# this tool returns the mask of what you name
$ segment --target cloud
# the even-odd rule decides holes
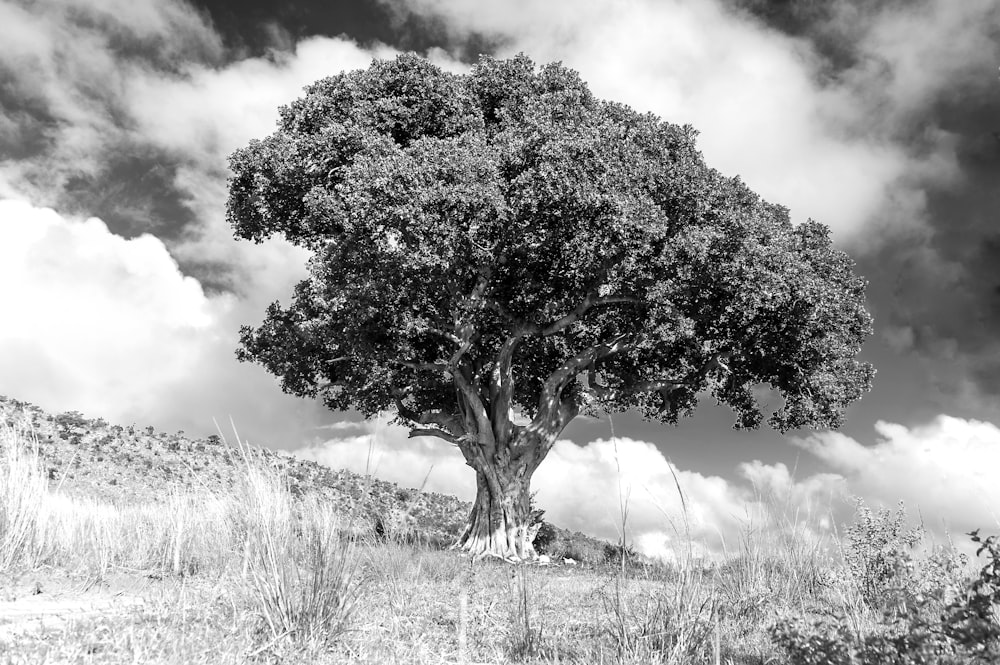
[[[626,3],[603,0],[532,2],[445,0],[384,0],[399,13],[438,18],[451,32],[457,52],[470,34],[481,33],[501,44],[502,56],[524,51],[539,62],[559,60],[580,71],[596,94],[656,113],[671,122],[689,122],[701,131],[699,142],[709,164],[729,175],[739,175],[764,198],[789,207],[794,221],[812,217],[832,227],[836,241],[851,251],[871,283],[869,294],[880,334],[896,344],[910,339],[907,357],[943,395],[938,410],[963,412],[971,402],[1000,418],[995,397],[1000,394],[1000,335],[997,212],[1000,208],[1000,148],[995,137],[1000,110],[997,75],[1000,49],[995,33],[1000,7],[994,0],[904,2],[848,0],[777,3],[758,0],[638,0]],[[875,387],[892,383],[884,373]]]
[[[293,100],[307,83],[347,68],[367,66],[378,49],[364,50],[346,39],[313,39],[299,44],[295,52],[229,62],[211,23],[185,1],[47,0],[32,4],[0,3],[0,72],[6,80],[0,94],[0,197],[3,207],[4,302],[19,314],[4,318],[1,391],[52,410],[78,409],[94,416],[204,434],[213,432],[213,417],[226,425],[229,415],[252,442],[291,447],[313,435],[313,428],[330,419],[327,410],[312,402],[280,394],[275,379],[256,366],[238,364],[234,357],[239,327],[260,321],[268,303],[287,296],[305,272],[306,252],[278,240],[261,245],[234,242],[224,218],[228,153],[273,129],[278,107]]]
[[[960,534],[979,528],[994,529],[1000,524],[996,506],[1000,505],[1000,489],[996,470],[1000,468],[1000,428],[991,423],[942,415],[925,425],[911,427],[883,422],[877,423],[878,440],[870,447],[836,432],[818,433],[808,437],[794,439],[795,443],[821,459],[835,472],[843,476],[850,492],[863,497],[870,503],[890,507],[901,499],[909,506],[911,517],[918,510],[928,528],[943,538],[945,533]]]
[[[276,239],[261,247],[233,242],[232,232],[224,218],[229,154],[256,138],[263,138],[275,129],[278,108],[302,95],[305,86],[321,78],[344,71],[367,67],[374,57],[391,57],[395,53],[384,46],[366,50],[347,39],[311,38],[298,42],[294,52],[240,60],[221,68],[191,62],[176,76],[148,71],[129,80],[123,102],[141,140],[169,157],[177,166],[172,183],[194,220],[170,250],[184,263],[196,266],[224,266],[225,274],[215,275],[225,287],[251,293],[255,285],[245,281],[280,286],[269,290],[273,299],[290,294],[290,285],[303,277],[306,254]]]
[[[0,194],[9,196],[14,191],[32,195],[33,199],[47,204],[56,203],[51,197],[73,183],[73,178],[98,176],[110,154],[130,139],[128,117],[122,117],[121,99],[131,77],[146,71],[167,71],[179,61],[218,61],[223,51],[218,37],[201,16],[187,3],[177,1],[153,2],[46,0],[26,5],[5,2],[0,8],[0,39],[5,45],[0,64],[6,83],[0,95],[0,107],[11,113],[14,126],[3,133],[4,148],[14,147],[14,158],[0,163]],[[31,137],[27,145],[22,137]]]
[[[891,236],[874,255],[862,258],[862,268],[872,281],[872,299],[880,308],[880,334],[912,363],[921,366],[929,381],[951,396],[949,411],[959,409],[999,416],[995,398],[1000,392],[1000,345],[997,341],[1000,324],[996,302],[998,284],[996,225],[1000,199],[995,184],[1000,172],[1000,147],[995,138],[1000,109],[996,71],[1000,56],[995,27],[1000,19],[1000,6],[994,0],[899,2],[856,0],[776,4],[747,0],[729,0],[757,12],[762,19],[810,40],[825,57],[830,79],[847,92],[862,120],[913,156],[910,195],[887,205],[881,216],[891,221]],[[804,6],[810,20],[798,21],[795,16]]]
[[[477,31],[503,37],[505,55],[523,50],[540,62],[559,60],[580,71],[597,95],[629,104],[642,111],[651,111],[672,122],[693,124],[701,133],[699,143],[709,163],[729,175],[740,175],[765,198],[789,207],[794,219],[816,218],[833,227],[844,242],[868,230],[886,206],[890,192],[915,196],[913,174],[925,171],[905,149],[871,129],[866,109],[854,101],[851,88],[822,82],[818,75],[822,60],[808,42],[784,35],[712,2],[642,0],[624,5],[607,0],[579,2],[519,3],[516,9],[508,2],[469,3],[462,0],[409,0],[392,4],[420,14],[440,16],[457,35]]]
[[[453,495],[470,502],[475,498],[475,476],[455,447],[439,439],[428,437],[408,438],[408,430],[388,423],[390,416],[382,415],[374,420],[359,422],[344,422],[330,424],[325,429],[346,433],[327,439],[316,437],[308,445],[294,449],[293,454],[301,458],[315,461],[333,468],[343,468],[359,474],[371,474],[381,479],[407,487],[421,488],[426,491]]]
[[[990,423],[941,416],[927,425],[912,428],[881,422],[877,426],[878,441],[869,446],[834,431],[791,440],[818,458],[827,469],[800,478],[784,464],[768,464],[758,460],[738,464],[733,480],[673,467],[653,443],[625,437],[593,440],[582,446],[566,440],[558,441],[531,481],[537,505],[546,511],[546,519],[559,526],[615,542],[621,538],[623,508],[627,541],[648,555],[673,559],[686,551],[690,543],[696,555],[738,554],[748,538],[761,547],[776,547],[784,536],[794,535],[796,541],[828,547],[854,518],[853,497],[861,497],[869,506],[891,508],[904,500],[910,525],[922,521],[936,544],[946,543],[950,534],[960,549],[972,552],[971,543],[961,535],[975,528],[989,529],[1000,522],[992,507],[1000,503],[994,469],[1000,468],[1000,428]],[[385,416],[374,423],[341,423],[336,429],[345,434],[293,451],[300,457],[378,477],[404,486],[451,494],[471,502],[475,493],[474,474],[454,447],[434,438],[408,439],[404,428],[386,424]]]
[[[161,399],[160,389],[196,372],[200,348],[220,334],[214,324],[233,306],[230,297],[207,298],[198,282],[183,275],[161,241],[148,234],[129,240],[110,234],[101,219],[73,220],[22,201],[4,200],[0,202],[0,280],[7,324],[0,329],[0,379],[4,393],[26,399],[37,399],[60,407],[103,411],[110,417],[153,407],[149,400]]]
[[[314,430],[328,415],[318,404],[279,394],[273,378],[257,367],[238,363],[234,356],[240,322],[256,316],[259,303],[249,304],[227,293],[206,294],[198,280],[184,275],[162,241],[148,234],[128,240],[112,233],[99,218],[77,219],[20,200],[0,199],[0,302],[4,302],[4,324],[0,329],[0,394],[31,402],[53,412],[73,410],[119,423],[150,424],[170,432],[179,429],[201,437],[214,432],[216,419],[229,435],[229,417],[254,445],[291,446],[314,435]]]
[[[815,535],[832,526],[828,511],[838,487],[839,476],[817,476],[804,482],[794,482],[784,465],[769,466],[756,462],[742,470],[743,482],[734,484],[720,477],[674,468],[653,443],[626,438],[600,439],[581,446],[567,440],[558,440],[532,480],[537,505],[546,511],[546,519],[559,526],[615,542],[621,538],[623,508],[627,508],[626,539],[647,555],[674,558],[691,544],[698,555],[717,554],[741,541],[741,531],[773,509],[767,502],[812,501]],[[314,442],[293,452],[296,456],[358,473],[367,473],[402,486],[455,495],[469,502],[475,497],[475,476],[455,447],[438,439],[422,437],[408,440],[405,428],[387,424],[384,416],[376,422],[341,424],[347,434]],[[682,504],[677,485],[685,496]]]
[[[303,254],[277,242],[267,249],[249,249],[246,243],[235,243],[223,216],[230,152],[273,131],[279,107],[302,95],[302,87],[328,75],[368,66],[374,57],[391,57],[396,52],[378,44],[366,49],[347,39],[316,37],[300,41],[290,52],[271,50],[266,57],[230,60],[209,20],[183,0],[125,2],[121,0],[45,0],[26,7],[8,3],[0,6],[0,38],[5,44],[0,69],[8,80],[0,94],[0,156],[0,197],[22,198],[81,217],[100,216],[112,232],[128,237],[151,233],[163,239],[183,270],[209,282],[211,286],[252,291],[256,284],[236,284],[279,266],[298,266],[291,276],[259,282],[281,286],[302,276]]]
[[[970,0],[960,3],[943,0],[932,0],[914,5],[887,3],[864,21],[857,21],[842,32],[854,38],[859,58],[850,69],[849,82],[892,103],[885,110],[895,114],[897,120],[906,113],[923,112],[938,101],[941,94],[993,87],[998,49],[993,31],[1000,14],[1000,7],[992,0]],[[838,15],[842,27],[845,13]],[[857,7],[863,3],[843,3]]]
[[[278,106],[289,103],[303,94],[303,88],[321,78],[339,73],[369,66],[374,57],[394,57],[396,52],[388,47],[378,47],[368,50],[345,38],[314,37],[297,42],[293,51],[273,53],[269,58],[248,58],[234,62],[223,68],[191,63],[177,76],[139,76],[129,83],[125,103],[138,124],[137,131],[147,140],[205,168],[226,169],[225,159],[232,151],[243,146],[252,138],[260,138],[275,130]],[[163,99],[169,99],[171,104],[163,104]]]

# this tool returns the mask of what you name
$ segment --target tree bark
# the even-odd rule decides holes
[[[453,547],[478,557],[493,556],[514,562],[537,559],[530,532],[530,469],[527,461],[512,461],[504,465],[480,458],[477,470],[477,493],[466,528]]]

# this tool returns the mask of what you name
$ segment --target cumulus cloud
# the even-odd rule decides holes
[[[164,243],[150,234],[128,239],[111,233],[99,218],[76,219],[22,200],[0,199],[0,302],[4,303],[4,324],[0,329],[0,394],[31,402],[53,412],[76,410],[117,423],[133,423],[205,436],[215,431],[214,419],[229,430],[229,417],[258,445],[290,446],[314,435],[314,427],[325,418],[325,410],[313,403],[278,394],[273,378],[257,367],[237,363],[234,353],[240,321],[250,317],[246,303],[227,293],[207,294],[196,279],[183,275]]]
[[[302,88],[318,79],[344,71],[367,67],[375,57],[390,57],[396,53],[382,46],[367,50],[344,38],[312,38],[299,42],[293,52],[240,60],[221,68],[192,63],[177,75],[148,72],[130,79],[123,103],[134,123],[134,131],[147,143],[173,158],[177,168],[172,182],[195,221],[171,248],[179,259],[197,265],[224,265],[228,275],[219,275],[226,287],[249,293],[255,289],[244,280],[281,286],[271,291],[274,298],[288,294],[290,284],[303,276],[306,254],[276,239],[262,248],[232,241],[232,233],[223,217],[228,171],[227,156],[254,138],[261,138],[274,131],[278,107],[302,95]]]
[[[870,503],[891,506],[901,499],[912,508],[911,515],[918,509],[927,527],[943,537],[946,532],[961,534],[977,528],[990,529],[1000,526],[996,505],[1000,505],[1000,476],[1000,429],[992,423],[942,416],[927,424],[911,427],[883,422],[876,424],[878,438],[873,445],[865,445],[852,438],[833,432],[818,433],[808,437],[795,439],[796,443],[822,460],[834,471],[843,476],[851,492],[867,499]]]
[[[847,73],[847,80],[868,96],[890,101],[883,109],[900,121],[907,114],[922,113],[938,101],[943,92],[953,94],[992,86],[998,50],[993,29],[1000,14],[1000,7],[992,0],[973,0],[957,3],[946,0],[931,0],[914,5],[887,3],[864,10],[864,3],[840,1],[840,5],[860,11],[839,13],[833,20],[843,35],[853,40],[858,57]]]
[[[52,198],[78,177],[99,175],[110,154],[130,139],[127,117],[122,117],[121,99],[130,79],[146,71],[167,71],[179,61],[217,61],[223,52],[219,38],[203,18],[186,3],[173,0],[159,3],[104,0],[94,3],[71,0],[46,0],[29,4],[5,3],[0,7],[0,39],[5,44],[0,66],[6,80],[0,102],[12,123],[0,137],[12,158],[0,162],[0,194],[25,193],[44,203],[56,203]]]
[[[700,144],[709,163],[729,175],[740,175],[764,197],[789,207],[794,219],[816,218],[832,226],[846,242],[872,225],[893,191],[897,198],[915,196],[913,179],[927,171],[924,160],[916,160],[902,147],[872,131],[867,109],[855,101],[852,88],[819,80],[820,58],[807,41],[787,36],[732,12],[719,3],[686,1],[617,3],[610,0],[560,1],[541,4],[498,2],[473,3],[462,0],[407,0],[391,4],[398,9],[441,16],[456,34],[477,31],[501,37],[506,55],[523,50],[539,61],[560,60],[579,71],[599,96],[621,101],[675,123],[690,123],[701,131]]]
[[[338,71],[367,65],[378,50],[365,50],[345,39],[314,39],[300,44],[295,52],[230,62],[208,20],[184,1],[48,0],[35,3],[0,3],[0,70],[6,81],[0,93],[0,183],[4,301],[17,315],[4,317],[1,392],[53,410],[79,409],[95,416],[203,434],[213,432],[213,417],[225,424],[229,416],[254,442],[289,447],[307,438],[329,415],[320,405],[279,394],[275,380],[258,367],[238,364],[234,356],[239,326],[259,321],[268,302],[286,297],[303,273],[307,253],[279,240],[259,246],[234,242],[224,219],[228,153],[273,129],[278,106],[296,98],[305,84]]]
[[[162,242],[149,234],[129,240],[111,234],[101,219],[73,220],[23,201],[5,200],[0,201],[0,280],[7,323],[0,330],[0,378],[3,393],[69,408],[115,411],[111,417],[152,407],[149,400],[162,399],[161,388],[197,371],[198,349],[220,333],[214,325],[232,306],[231,299],[221,296],[209,300],[196,280],[183,276]]]
[[[378,47],[368,50],[345,38],[314,37],[300,41],[292,51],[275,53],[269,58],[248,58],[234,62],[222,68],[192,63],[178,76],[139,76],[129,83],[125,103],[138,124],[138,130],[144,138],[206,168],[225,169],[225,156],[254,138],[260,138],[273,131],[277,120],[277,108],[302,95],[303,87],[323,77],[368,66],[375,57],[393,57],[396,52],[388,47]]]
[[[951,535],[960,549],[971,552],[971,543],[960,534],[976,528],[988,529],[1000,523],[992,508],[1000,499],[995,469],[1000,467],[1000,428],[988,423],[942,416],[929,424],[912,428],[883,422],[876,425],[877,441],[871,446],[832,431],[792,440],[818,458],[826,469],[801,477],[782,463],[770,464],[757,460],[738,464],[731,480],[675,467],[653,443],[625,437],[593,440],[582,446],[563,439],[557,442],[531,481],[538,506],[546,510],[546,519],[562,527],[617,542],[622,536],[622,510],[626,508],[625,533],[627,541],[646,554],[671,559],[692,549],[697,557],[739,553],[748,537],[761,547],[773,547],[785,537],[827,547],[854,518],[854,497],[860,497],[873,508],[891,508],[904,501],[911,525],[922,521],[934,543],[944,544]],[[470,502],[475,496],[474,474],[455,447],[434,438],[408,439],[406,429],[386,423],[385,416],[374,423],[343,422],[335,428],[336,436],[294,451],[297,456],[359,473],[368,473],[401,485],[452,494]]]
[[[314,437],[311,443],[293,451],[296,456],[321,463],[334,468],[343,468],[359,474],[370,474],[405,487],[421,488],[426,491],[453,495],[470,502],[475,498],[475,476],[455,447],[441,440],[430,437],[408,438],[408,430],[388,423],[389,417],[384,415],[371,421],[357,422],[341,421],[328,425],[323,429],[335,431],[339,435],[330,438]]]
[[[5,45],[0,64],[6,82],[0,96],[0,197],[23,198],[82,217],[100,216],[113,232],[128,237],[151,233],[163,239],[184,270],[220,287],[253,291],[257,285],[237,282],[269,272],[259,283],[282,287],[301,276],[304,255],[278,243],[260,250],[233,241],[222,214],[226,194],[227,158],[232,151],[273,131],[279,107],[301,95],[303,87],[325,76],[367,66],[374,57],[391,57],[396,51],[378,44],[365,49],[346,38],[313,37],[294,44],[290,51],[273,50],[265,57],[230,60],[208,18],[182,0],[126,2],[119,0],[48,0],[29,4],[7,3],[0,6],[0,39]],[[275,266],[293,267],[285,277],[273,274]],[[454,66],[441,52],[435,59]]]
[[[801,482],[793,479],[785,465],[769,466],[757,461],[741,469],[739,483],[673,467],[654,444],[625,437],[592,441],[582,446],[567,440],[558,440],[532,480],[537,505],[546,511],[546,519],[561,527],[616,542],[621,538],[623,525],[627,541],[648,555],[671,559],[692,548],[697,556],[717,555],[738,544],[745,530],[775,517],[773,513],[791,504],[801,508],[800,535],[808,532],[819,538],[831,528],[830,507],[843,504],[839,475],[819,475]],[[368,473],[401,485],[454,495],[470,502],[475,496],[475,476],[455,447],[435,438],[408,439],[406,429],[386,423],[385,416],[374,423],[341,423],[336,436],[293,451],[296,456],[358,473]],[[780,530],[786,527],[775,520],[767,529]],[[628,510],[624,525],[621,510]]]

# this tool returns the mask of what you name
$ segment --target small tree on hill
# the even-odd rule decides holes
[[[844,407],[869,389],[874,369],[854,359],[873,326],[864,305],[864,285],[848,256],[832,247],[827,227],[812,221],[793,227],[784,208],[765,203],[742,183],[708,168],[694,145],[695,131],[594,97],[576,73],[555,63],[537,69],[528,58],[484,59],[467,75],[450,75],[417,56],[406,55],[318,81],[281,113],[276,132],[232,154],[227,214],[237,236],[259,242],[276,233],[311,251],[308,278],[297,285],[290,306],[272,304],[259,328],[243,327],[238,358],[260,363],[279,378],[286,393],[322,399],[332,410],[360,409],[367,416],[390,409],[413,436],[435,436],[456,445],[476,474],[477,494],[467,527],[456,545],[474,553],[517,559],[535,556],[528,536],[530,478],[565,427],[577,414],[637,410],[647,417],[674,424],[706,394],[733,408],[737,428],[757,428],[765,416],[754,389],[764,385],[784,398],[767,420],[776,429],[840,426]]]

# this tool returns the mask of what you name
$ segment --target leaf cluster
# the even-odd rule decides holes
[[[417,56],[407,55],[318,81],[282,111],[276,132],[233,153],[227,216],[237,236],[259,242],[276,233],[312,252],[308,278],[297,285],[290,306],[272,303],[261,326],[243,328],[239,358],[262,363],[293,395],[320,396],[333,409],[357,408],[369,415],[405,402],[400,419],[414,425],[414,413],[456,412],[456,373],[485,395],[492,376],[504,371],[502,349],[514,338],[518,343],[511,362],[511,406],[532,417],[548,382],[563,367],[579,380],[560,383],[560,397],[581,411],[637,409],[649,417],[670,423],[692,410],[705,392],[734,409],[737,427],[756,428],[767,414],[757,387],[766,386],[784,398],[769,420],[776,429],[840,425],[844,407],[869,389],[874,371],[854,358],[872,326],[864,304],[864,284],[847,255],[833,247],[826,227],[813,221],[793,227],[784,208],[764,202],[737,178],[727,178],[706,165],[695,144],[695,131],[593,96],[576,72],[554,63],[539,68],[524,55],[505,61],[485,57],[467,75],[449,74]]]

